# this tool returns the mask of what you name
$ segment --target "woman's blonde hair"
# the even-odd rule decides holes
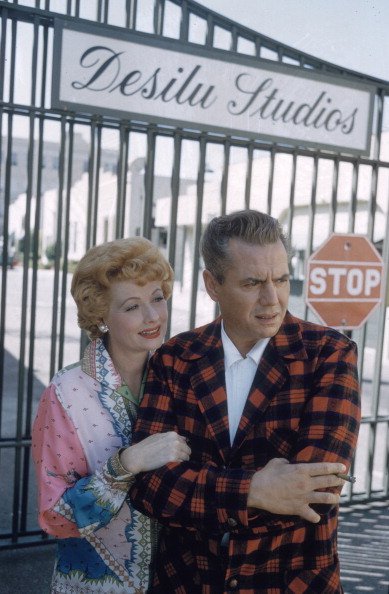
[[[173,283],[173,271],[170,265],[158,249],[147,239],[140,237],[121,239],[95,246],[88,250],[78,264],[74,273],[71,286],[71,293],[77,305],[79,326],[86,331],[91,339],[101,337],[102,333],[98,327],[108,312],[110,299],[109,292],[111,284],[117,281],[130,280],[141,286],[152,281],[161,281],[161,286],[164,297],[167,299],[171,296]]]

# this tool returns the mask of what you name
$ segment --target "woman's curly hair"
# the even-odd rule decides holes
[[[141,286],[152,281],[161,281],[161,286],[165,300],[171,296],[173,283],[173,271],[170,265],[158,249],[147,239],[140,237],[134,237],[107,242],[89,249],[78,264],[74,273],[71,286],[71,293],[77,305],[79,326],[86,331],[91,339],[101,337],[102,333],[98,328],[108,311],[110,303],[110,287],[113,282],[125,280],[130,280]]]

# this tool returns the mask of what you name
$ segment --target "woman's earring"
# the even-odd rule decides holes
[[[108,332],[108,327],[105,323],[101,323],[99,324],[98,325],[98,329],[104,334]]]

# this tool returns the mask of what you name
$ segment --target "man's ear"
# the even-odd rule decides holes
[[[209,270],[205,269],[203,272],[203,278],[205,287],[208,294],[213,301],[218,302],[218,286],[219,284],[212,274]]]

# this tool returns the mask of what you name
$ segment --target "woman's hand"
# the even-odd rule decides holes
[[[122,451],[120,458],[121,463],[126,470],[134,474],[156,469],[170,462],[188,461],[191,453],[191,451],[184,438],[173,431],[155,434],[148,437],[137,444],[129,447]]]

